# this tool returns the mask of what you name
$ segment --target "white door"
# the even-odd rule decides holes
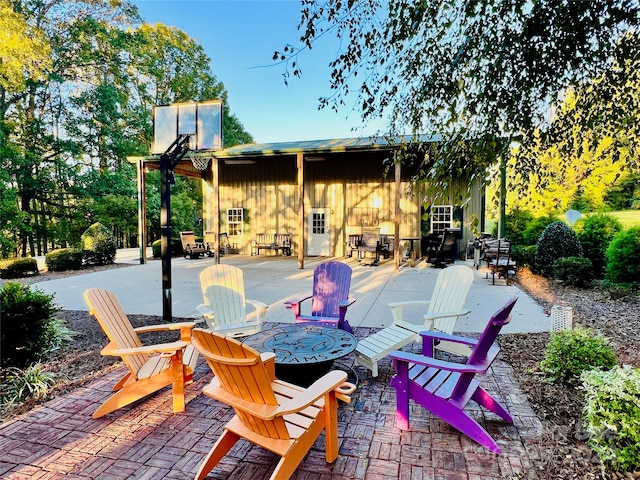
[[[307,251],[307,255],[312,256],[328,256],[332,253],[330,252],[329,215],[329,209],[323,208],[313,208],[308,218],[308,231],[307,240],[308,246]]]

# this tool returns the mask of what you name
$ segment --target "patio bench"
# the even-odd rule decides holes
[[[259,255],[261,250],[273,250],[277,256],[279,250],[285,256],[291,256],[291,251],[290,234],[270,234],[260,233],[256,235],[256,239],[252,243],[251,255]]]

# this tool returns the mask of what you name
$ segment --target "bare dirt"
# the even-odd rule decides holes
[[[506,334],[500,336],[500,344],[503,358],[511,365],[524,393],[544,425],[545,433],[540,443],[543,453],[534,477],[524,476],[520,478],[557,479],[568,480],[640,478],[640,472],[621,474],[610,472],[603,473],[598,462],[586,444],[580,421],[584,395],[578,384],[556,384],[545,381],[538,368],[550,336],[547,332],[535,334]],[[555,304],[566,304],[573,307],[573,323],[598,330],[611,340],[619,363],[640,367],[640,299],[636,297],[613,298],[600,288],[578,289],[564,286],[532,274],[527,270],[521,270],[514,282],[548,311]],[[52,387],[47,399],[69,392],[118,366],[118,359],[99,355],[106,342],[106,337],[95,320],[83,311],[59,311],[58,316],[66,320],[69,328],[78,333],[72,342],[52,353],[44,364],[46,370],[59,374],[57,384]],[[29,401],[1,412],[1,421],[28,411],[40,402]],[[162,318],[154,316],[130,315],[133,326],[162,323]],[[74,273],[45,273],[37,277],[19,280],[31,283]],[[147,337],[148,342],[175,340],[172,333],[154,334]],[[115,265],[106,268],[119,268]]]

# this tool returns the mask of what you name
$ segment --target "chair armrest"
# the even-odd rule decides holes
[[[453,335],[437,331],[428,330],[419,332],[420,336],[424,339],[431,339],[441,341],[446,341],[468,345],[474,347],[478,342],[477,340],[472,338]]]
[[[334,370],[329,372],[315,382],[306,389],[300,392],[300,394],[282,403],[275,412],[275,416],[279,416],[298,412],[312,404],[325,395],[341,386],[347,379],[347,374],[339,370]]]
[[[255,308],[256,312],[257,321],[260,323],[264,322],[264,319],[266,315],[266,311],[269,307],[269,305],[263,302],[256,300],[245,298],[245,301],[251,305]]]
[[[418,354],[395,350],[390,352],[389,356],[392,360],[401,362],[412,363],[454,372],[465,372],[484,373],[488,367],[488,365],[469,365],[435,359],[434,358]]]
[[[425,320],[432,319],[444,318],[453,317],[457,317],[461,316],[466,315],[471,312],[469,311],[471,310],[462,310],[458,311],[446,312],[430,313],[424,314],[424,316]]]
[[[126,349],[111,348],[111,343],[102,349],[101,353],[102,355],[117,356],[123,356],[158,353],[174,353],[185,348],[189,344],[184,341],[176,341],[176,342],[153,345],[143,346],[135,348],[124,348]]]
[[[213,318],[214,314],[210,306],[206,304],[198,304],[200,305],[196,306],[196,310],[203,316],[209,318]]]
[[[339,303],[339,307],[341,308],[345,308],[351,305],[356,301],[355,297],[349,296],[348,299]]]
[[[402,320],[402,310],[404,307],[417,306],[422,306],[427,307],[432,301],[416,300],[417,301],[412,301],[392,302],[387,304],[391,310],[392,315],[394,322],[397,321]]]
[[[291,308],[295,305],[298,305],[304,301],[309,299],[312,298],[312,295],[299,299],[291,300],[284,301],[286,308]]]
[[[178,323],[151,325],[134,328],[134,331],[138,333],[146,333],[158,331],[165,331],[176,330],[186,328],[190,329],[195,328],[195,322],[180,322]]]

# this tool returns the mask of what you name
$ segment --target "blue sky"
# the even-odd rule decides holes
[[[281,51],[286,43],[296,44],[300,34],[297,29],[300,18],[300,0],[207,0],[189,1],[167,0],[133,0],[145,21],[152,24],[158,22],[181,29],[201,44],[212,61],[212,71],[227,89],[230,108],[258,143],[354,137],[376,133],[377,124],[363,128],[358,112],[347,109],[337,113],[328,108],[318,112],[318,97],[330,95],[328,63],[334,58],[339,46],[336,39],[325,39],[301,57],[302,78],[290,78],[287,87],[283,81],[284,66],[275,64],[272,57],[275,50]]]

